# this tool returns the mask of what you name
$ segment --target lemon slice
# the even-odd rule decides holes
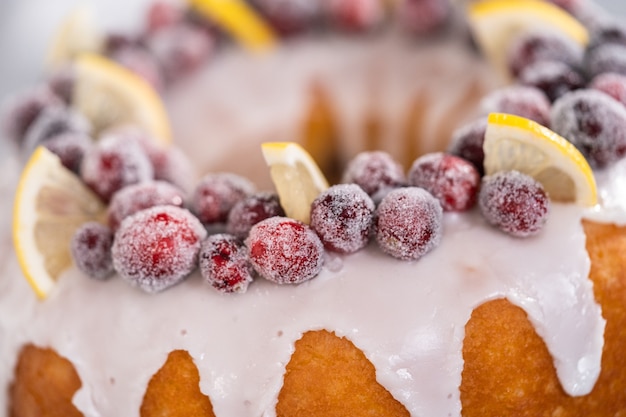
[[[569,14],[557,6],[542,0],[483,0],[469,5],[468,17],[473,32],[481,48],[495,67],[505,76],[509,75],[506,60],[506,54],[512,40],[520,33],[537,28],[547,29],[559,32],[584,47],[589,42],[589,34],[585,27]]]
[[[147,82],[135,74],[116,63],[102,56],[95,54],[85,54],[78,57],[74,62],[76,79],[72,100],[72,104],[93,124],[96,134],[110,127],[127,124],[135,124],[146,130],[159,144],[163,145],[171,143],[171,134],[168,117],[164,106],[159,96]]]
[[[88,7],[83,5],[76,8],[66,17],[59,27],[53,38],[48,51],[47,62],[49,67],[53,69],[57,68],[71,61],[80,54],[89,52],[93,53],[101,51],[102,47],[102,35],[96,28],[94,23],[92,10]]]
[[[35,150],[21,175],[16,194],[13,217],[13,240],[18,259],[24,275],[40,298],[45,298],[54,287],[61,273],[71,265],[70,242],[75,230],[86,221],[100,220],[105,212],[105,207],[95,194],[90,191],[74,174],[62,165],[60,159],[45,148],[40,146]]]
[[[262,18],[242,0],[188,0],[192,8],[216,23],[229,33],[243,45],[248,48],[254,51],[266,50],[276,44],[276,37],[273,31],[263,18]]]
[[[597,190],[592,170],[583,155],[568,141],[549,129],[531,120],[522,117],[506,114],[494,113],[489,115],[483,148],[485,153],[484,166],[487,175],[506,170],[516,170],[532,176],[542,184],[553,201],[574,202],[586,206],[594,206],[597,202]]]
[[[270,174],[278,194],[282,206],[287,216],[308,224],[310,219],[310,212],[311,204],[320,193],[328,188],[328,183],[321,170],[308,152],[297,143],[289,142],[262,143],[262,152],[265,160],[270,169]]]

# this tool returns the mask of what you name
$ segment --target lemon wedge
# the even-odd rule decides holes
[[[70,241],[76,229],[85,222],[103,219],[105,207],[95,194],[84,185],[81,180],[63,166],[59,158],[45,148],[40,146],[33,153],[21,175],[16,194],[13,217],[13,240],[19,263],[24,275],[40,298],[46,298],[55,285],[61,273],[72,264],[70,249]]]
[[[505,76],[509,77],[506,59],[506,54],[512,40],[520,33],[537,28],[553,30],[559,32],[584,47],[589,42],[589,34],[585,27],[569,14],[557,6],[542,0],[484,0],[470,4],[468,12],[469,22],[473,32],[481,48],[494,66]]]
[[[93,124],[96,134],[110,127],[127,124],[135,124],[142,128],[154,138],[158,144],[165,145],[171,143],[171,134],[168,117],[164,106],[159,96],[147,82],[135,74],[116,63],[102,56],[95,54],[85,54],[78,57],[74,62],[76,80],[72,100],[72,104]]]
[[[273,31],[263,18],[262,18],[242,0],[188,0],[191,7],[202,15],[215,22],[230,34],[244,46],[253,51],[260,51],[268,49],[276,44],[276,37]]]
[[[494,113],[489,115],[483,148],[485,153],[484,166],[487,175],[506,170],[516,170],[531,176],[541,183],[552,200],[563,202],[574,202],[586,206],[594,206],[597,202],[597,190],[592,170],[583,155],[568,141],[549,129],[531,120],[522,117],[506,114]]]
[[[102,50],[102,35],[95,27],[92,10],[88,7],[84,5],[76,8],[65,18],[54,35],[52,41],[48,50],[47,63],[50,68],[55,69],[71,61],[79,55],[83,53],[96,53]]]
[[[281,204],[287,216],[308,224],[310,219],[310,212],[311,204],[317,196],[329,186],[327,180],[314,160],[307,151],[298,144],[293,142],[271,142],[262,144],[262,152],[265,160],[270,170],[270,175],[275,186]]]

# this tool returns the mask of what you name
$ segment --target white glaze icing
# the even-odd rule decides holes
[[[203,283],[197,273],[179,285],[159,295],[145,295],[116,278],[104,283],[87,279],[75,270],[68,271],[48,300],[39,302],[24,280],[11,252],[11,259],[0,267],[0,386],[5,386],[11,377],[18,348],[27,342],[51,347],[74,363],[83,385],[73,401],[86,416],[137,415],[146,384],[172,349],[187,349],[200,371],[202,391],[210,397],[218,416],[272,416],[285,367],[293,351],[293,343],[307,330],[328,329],[353,341],[376,367],[378,380],[415,416],[460,416],[459,386],[463,364],[461,352],[465,324],[474,308],[487,300],[504,297],[523,308],[550,350],[563,388],[573,396],[589,393],[599,373],[604,323],[599,306],[594,301],[581,218],[584,210],[570,205],[553,205],[551,219],[540,236],[524,240],[513,239],[487,226],[476,211],[464,215],[446,214],[441,246],[418,262],[402,262],[386,256],[373,245],[359,253],[344,257],[330,256],[321,275],[300,286],[278,286],[262,280],[255,281],[245,295],[220,295]],[[318,77],[329,86],[340,118],[346,154],[363,148],[360,129],[372,92],[366,87],[376,80],[376,102],[389,126],[398,126],[398,109],[405,109],[420,88],[444,93],[430,112],[423,133],[427,140],[429,129],[455,101],[452,91],[466,87],[468,79],[485,80],[489,73],[457,45],[429,46],[416,50],[400,42],[384,39],[368,44],[336,40],[329,43],[304,42],[265,57],[253,57],[235,52],[222,54],[216,63],[171,93],[168,100],[178,141],[202,170],[236,170],[255,179],[263,188],[270,185],[257,144],[267,139],[282,140],[295,138],[311,78]],[[395,152],[402,133],[390,128],[385,145]],[[2,231],[8,230],[8,206],[3,202]],[[2,183],[5,192],[10,193],[15,182]],[[250,165],[234,164],[243,154]],[[0,389],[0,404],[6,404],[6,392]],[[196,151],[200,142],[207,145],[202,152]],[[361,68],[376,68],[369,75]]]

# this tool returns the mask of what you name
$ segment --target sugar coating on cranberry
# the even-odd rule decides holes
[[[570,66],[564,63],[556,61],[538,61],[524,68],[519,75],[519,82],[524,85],[535,87],[544,92],[550,101],[554,101],[566,93],[584,87],[586,82],[581,74]]]
[[[137,287],[147,292],[152,293],[163,290],[179,282],[194,270],[197,264],[197,258],[201,245],[201,241],[205,239],[207,234],[205,229],[195,216],[185,209],[173,206],[157,206],[136,213],[124,219],[115,235],[112,251],[113,262],[115,269],[122,278]]]
[[[549,126],[551,104],[544,92],[534,87],[518,85],[513,85],[496,90],[490,93],[482,99],[480,105],[484,113],[506,113],[521,116],[535,121],[545,126]]]
[[[473,164],[459,157],[449,154],[439,152],[424,155],[414,161],[409,171],[408,176],[409,185],[425,189],[438,199],[444,211],[465,211],[471,208],[475,204],[480,182],[480,176]]]
[[[603,73],[617,73],[626,75],[626,45],[616,44],[605,44],[590,50],[586,57],[586,63],[587,71],[590,77],[593,77]]]
[[[114,271],[111,253],[111,249],[113,242],[113,233],[111,229],[104,225],[96,222],[87,222],[77,229],[71,240],[70,249],[74,262],[78,269],[91,278],[102,280],[111,276]]]
[[[372,227],[375,207],[374,202],[362,188],[355,184],[339,184],[331,187],[320,194],[313,202],[311,208],[311,217],[310,226],[315,231],[322,241],[326,249],[345,254],[354,253],[367,245]]]
[[[347,183],[354,183],[358,185],[369,195],[373,197],[379,193],[384,193],[390,190],[406,184],[406,178],[402,166],[388,153],[381,151],[367,151],[357,154],[349,163],[344,172],[342,182]]]
[[[266,279],[279,284],[298,284],[315,277],[320,271],[323,265],[324,257],[324,250],[322,242],[314,231],[307,225],[296,220],[284,217],[271,217],[254,225],[250,231],[245,243],[249,250],[251,263],[258,274]]]
[[[626,75],[611,73],[604,73],[593,78],[589,84],[589,88],[604,92],[619,102],[626,106]]]
[[[249,285],[253,280],[253,275],[254,271],[250,262],[247,249],[239,239],[232,235],[228,234],[216,234],[208,237],[202,244],[199,256],[199,265],[201,274],[205,281],[218,291],[226,293],[245,293]]]
[[[229,212],[226,229],[228,233],[232,234],[242,239],[246,238],[252,226],[261,221],[274,216],[286,216],[281,205],[277,194],[265,192],[250,195],[237,202]]]
[[[121,65],[133,72],[153,87],[157,91],[162,91],[164,87],[164,82],[160,67],[154,56],[143,47],[138,45],[126,46],[118,48],[111,54],[111,58]]]
[[[175,25],[163,28],[150,36],[147,41],[148,47],[160,65],[164,76],[167,82],[173,82],[190,73],[197,69],[212,53],[214,49],[214,39],[205,31],[188,23],[180,23]]]
[[[513,39],[507,52],[507,58],[509,69],[514,76],[518,76],[524,68],[537,62],[544,61],[554,61],[561,62],[573,67],[580,67],[582,63],[583,53],[583,49],[571,39],[564,36],[555,31],[547,30],[532,30],[523,32]]]
[[[589,89],[582,89],[566,94],[555,102],[551,114],[551,124],[553,130],[574,144],[583,154],[591,165],[598,168],[606,166],[622,158],[626,153],[626,108],[618,102],[600,91]]]
[[[74,173],[79,174],[84,155],[94,146],[91,137],[83,133],[71,132],[67,132],[52,137],[42,143],[46,148],[59,157],[63,165]]]
[[[24,136],[31,125],[39,115],[44,108],[63,106],[63,102],[46,86],[39,86],[7,99],[3,105],[2,112],[2,127],[7,136],[12,139],[18,144],[22,143]]]
[[[74,87],[76,79],[76,75],[74,69],[71,65],[56,70],[47,81],[47,84],[51,91],[67,105],[71,104],[72,99],[74,92]]]
[[[42,144],[47,140],[62,133],[76,133],[89,134],[91,130],[91,126],[85,117],[71,108],[58,106],[43,109],[28,129],[24,136],[23,143],[23,148],[25,153],[30,154],[38,145]]]
[[[621,21],[617,19],[612,19],[603,19],[591,27],[590,40],[589,48],[592,49],[598,46],[608,44],[613,44],[626,45],[626,25]]]
[[[467,160],[473,164],[481,176],[484,171],[484,156],[483,145],[487,124],[487,117],[482,117],[462,126],[454,131],[447,151],[451,154],[455,155]]]
[[[165,147],[158,147],[153,145],[147,152],[149,158],[153,166],[155,179],[169,182],[175,185],[185,191],[191,191],[196,177],[193,167],[191,162],[181,149],[173,145]]]
[[[182,190],[169,183],[161,181],[147,181],[142,183],[133,184],[123,188],[114,194],[107,209],[108,223],[113,230],[117,230],[121,222],[127,217],[141,210],[156,206],[167,205],[182,207],[184,202],[184,194]]]
[[[534,235],[540,232],[547,221],[550,209],[550,201],[541,184],[531,177],[516,171],[505,171],[484,177],[479,197],[479,204],[482,214],[488,222],[503,231],[515,237],[526,237]]]
[[[154,33],[164,28],[172,26],[182,21],[184,16],[183,8],[177,4],[167,1],[158,0],[151,3],[146,15],[146,28],[148,33]]]
[[[84,182],[98,194],[104,201],[109,201],[113,194],[126,186],[153,179],[153,168],[146,154],[137,142],[128,139],[122,135],[110,134],[101,138],[93,148],[84,156],[81,167],[81,176]]]
[[[378,0],[328,0],[324,3],[326,7],[326,13],[335,26],[348,31],[364,31],[371,30],[381,25],[385,17],[385,10],[382,2]]]
[[[238,175],[229,173],[217,173],[204,176],[198,183],[193,192],[190,203],[192,210],[204,224],[222,223],[226,222],[230,211],[236,203],[253,193],[255,189],[254,185],[247,179]]]
[[[443,211],[439,201],[427,191],[418,187],[407,187],[394,190],[385,196],[377,208],[376,225],[376,240],[380,248],[386,253],[396,258],[404,260],[417,260],[438,246],[442,236],[442,225]]]
[[[276,31],[285,36],[293,35],[307,30],[313,27],[320,19],[322,12],[319,2],[307,0],[252,0],[255,5],[270,23]]]
[[[451,4],[449,0],[406,0],[399,2],[397,9],[397,18],[403,28],[412,33],[423,36],[433,34],[445,26],[451,18],[452,10]]]

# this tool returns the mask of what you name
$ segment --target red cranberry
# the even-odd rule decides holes
[[[591,36],[589,48],[592,49],[600,45],[613,44],[617,44],[626,46],[626,24],[619,20],[609,18],[607,19],[603,19],[591,28]]]
[[[414,161],[408,175],[409,184],[416,187],[420,187],[425,189],[438,199],[444,211],[464,211],[469,209],[475,204],[480,182],[480,175],[474,166],[469,162],[459,157],[443,153],[432,153],[423,156]]]
[[[24,136],[29,128],[44,109],[54,107],[59,107],[63,106],[63,102],[46,86],[39,86],[23,93],[17,95],[7,100],[3,107],[2,127],[7,136],[13,140],[18,144],[22,144]]]
[[[153,33],[165,28],[172,26],[182,21],[184,17],[184,10],[180,6],[169,1],[164,1],[158,0],[151,3],[147,12],[146,19],[146,25],[148,33]]]
[[[546,94],[550,101],[554,101],[566,93],[584,87],[586,83],[581,74],[568,65],[561,62],[553,61],[539,61],[524,68],[520,74],[519,79],[521,84],[538,88]]]
[[[492,92],[483,98],[481,102],[481,107],[485,113],[508,113],[524,117],[535,121],[545,126],[549,126],[551,104],[544,92],[534,87],[517,85],[513,85]]]
[[[582,63],[583,51],[580,46],[570,39],[553,31],[547,30],[524,32],[517,37],[512,41],[507,54],[508,65],[511,72],[514,76],[518,77],[524,68],[537,62],[544,61],[558,61],[576,68],[580,67]]]
[[[43,143],[46,148],[59,157],[64,166],[76,174],[80,174],[80,168],[85,154],[89,152],[93,145],[92,139],[83,133],[67,132],[52,137]]]
[[[582,89],[564,95],[554,103],[551,116],[552,129],[575,145],[583,154],[593,167],[604,167],[622,158],[626,153],[626,108],[607,95],[596,90]]]
[[[111,58],[140,77],[153,87],[157,91],[162,91],[164,87],[164,82],[160,67],[153,55],[141,46],[128,46],[118,48],[111,54]]]
[[[487,125],[487,117],[481,117],[481,118],[462,126],[453,132],[452,138],[448,150],[449,153],[458,156],[467,160],[473,164],[482,177],[484,170],[483,164],[484,158],[483,144]]]
[[[380,248],[386,253],[396,258],[407,260],[417,260],[438,246],[442,235],[442,223],[443,211],[438,200],[425,190],[417,187],[408,187],[394,190],[388,193],[378,205],[376,223],[376,240]]]
[[[626,106],[626,75],[610,73],[604,73],[594,78],[590,83],[589,88],[603,92]]]
[[[357,184],[339,184],[331,187],[319,195],[311,205],[311,227],[321,239],[326,249],[336,252],[347,254],[356,252],[367,245],[372,225],[375,206],[371,198]]]
[[[308,280],[316,276],[322,268],[324,255],[323,245],[318,236],[305,224],[293,219],[282,217],[271,217],[253,226],[246,240],[246,245],[249,250],[251,263],[258,274],[264,278],[279,284],[297,284]]]
[[[449,0],[404,0],[398,3],[397,12],[397,17],[402,27],[412,33],[419,35],[430,35],[440,30],[447,24],[451,17],[452,13],[452,8]]]
[[[123,279],[147,292],[158,292],[179,282],[195,268],[202,240],[206,238],[206,231],[198,219],[185,209],[173,206],[157,206],[136,213],[124,219],[115,235],[112,251],[113,261],[115,269]]]
[[[111,276],[114,272],[111,254],[111,249],[113,242],[113,232],[108,227],[96,222],[89,222],[84,224],[75,232],[70,245],[71,253],[77,268],[91,278],[102,280]]]
[[[49,107],[41,111],[35,120],[28,129],[23,140],[23,149],[29,155],[37,146],[58,135],[66,133],[71,133],[87,135],[91,130],[90,123],[79,113],[67,107],[58,107]]]
[[[184,195],[181,190],[169,183],[161,181],[148,181],[130,185],[121,189],[113,195],[108,208],[108,222],[110,227],[114,230],[118,228],[123,219],[141,210],[156,206],[167,205],[182,207],[184,200]]]
[[[101,138],[93,148],[84,156],[81,167],[81,176],[84,182],[90,187],[105,201],[109,201],[113,194],[124,187],[133,184],[153,179],[153,169],[148,158],[141,147],[134,141],[128,140],[122,135],[111,134]]]
[[[375,199],[377,194],[383,194],[392,189],[406,184],[406,178],[402,166],[391,157],[388,153],[381,151],[372,151],[370,152],[362,152],[355,156],[349,163],[345,170],[342,182],[347,183],[354,183],[358,185],[367,193]]]
[[[385,18],[385,11],[383,4],[380,0],[326,0],[326,11],[333,23],[341,29],[349,31],[366,31],[374,29],[380,26]]]
[[[217,234],[209,237],[202,243],[199,258],[199,264],[201,275],[212,287],[221,292],[228,293],[245,293],[249,285],[253,280],[253,269],[250,262],[247,249],[240,240],[234,236],[226,234]]]
[[[588,54],[586,58],[587,71],[591,78],[603,73],[617,73],[626,75],[626,45],[618,44],[605,44],[592,49]]]
[[[255,5],[278,33],[285,36],[295,35],[311,28],[316,25],[320,18],[321,14],[320,2],[307,0],[253,0]]]
[[[228,233],[232,234],[239,238],[244,239],[248,234],[253,225],[268,218],[276,216],[284,216],[285,214],[280,204],[278,196],[273,193],[256,193],[245,198],[237,202],[233,207],[228,215],[227,228]]]
[[[58,97],[67,105],[71,104],[74,92],[74,88],[76,77],[72,66],[67,66],[56,71],[51,75],[47,82],[48,86],[53,93]]]
[[[162,68],[163,74],[167,82],[173,82],[194,71],[211,55],[214,49],[214,39],[203,30],[193,25],[185,23],[181,23],[170,27],[167,27],[153,34],[148,38],[147,43],[149,50],[151,51]]]
[[[193,169],[193,165],[181,149],[172,145],[167,147],[159,147],[153,146],[151,150],[147,151],[148,156],[151,161],[154,171],[154,175],[155,179],[165,181],[173,184],[185,191],[190,191],[193,187],[193,183],[196,177]]]
[[[226,222],[230,211],[236,203],[250,195],[254,192],[254,185],[246,179],[238,175],[227,173],[208,174],[200,180],[193,193],[190,204],[192,209],[204,224],[222,223]]]
[[[541,231],[548,218],[550,202],[541,184],[529,176],[516,171],[504,171],[484,178],[479,197],[479,204],[482,214],[488,222],[507,233],[517,237],[526,237],[534,235]]]

